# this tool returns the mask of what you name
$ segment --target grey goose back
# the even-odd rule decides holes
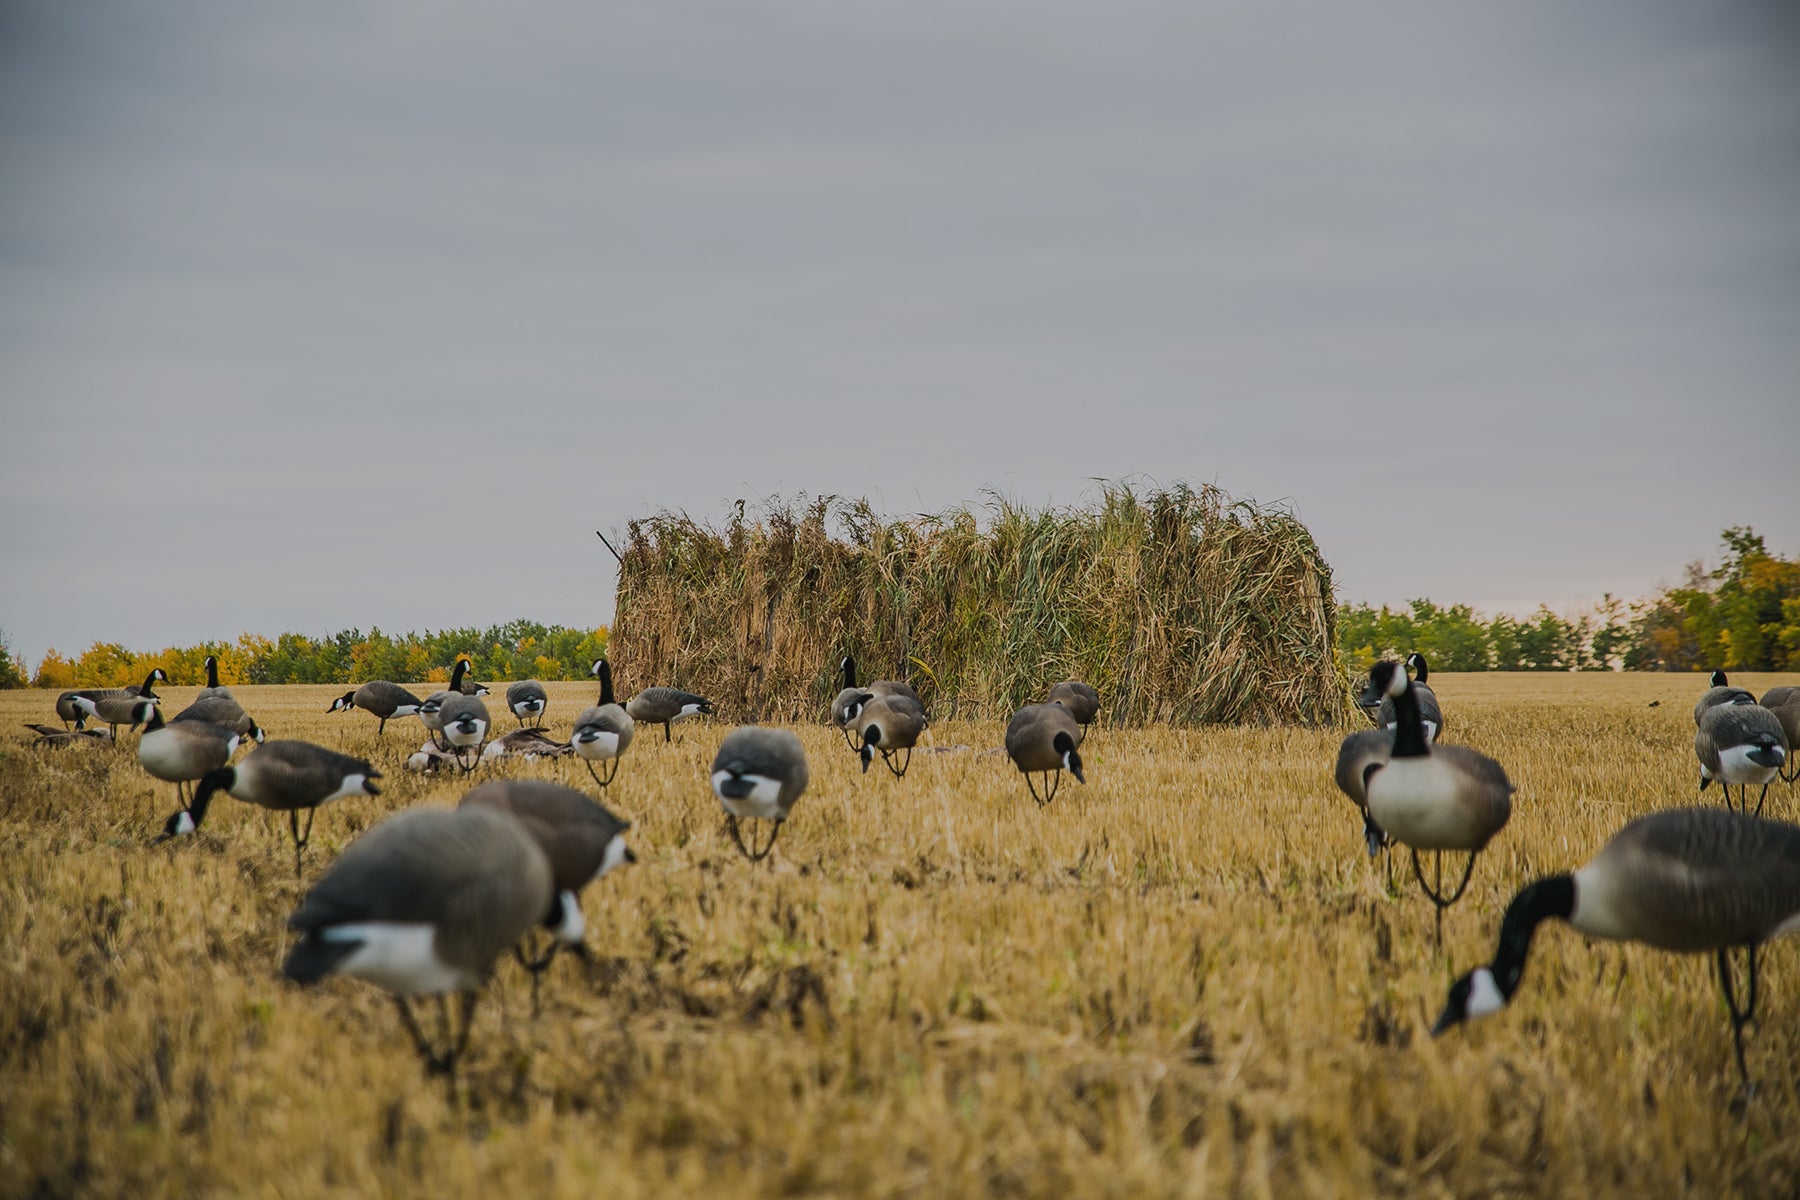
[[[528,762],[543,758],[567,757],[571,752],[570,744],[560,741],[542,728],[534,726],[522,726],[498,736],[489,741],[481,752],[481,761],[490,763],[510,758],[520,759]]]
[[[159,708],[151,701],[139,700],[135,723],[142,723],[145,728],[137,746],[140,765],[154,778],[177,785],[178,798],[184,808],[188,807],[187,787],[226,764],[242,740],[234,731],[203,721],[165,722]]]
[[[114,735],[107,729],[70,729],[66,727],[27,722],[23,725],[36,735],[32,740],[32,745],[60,748],[73,745],[91,746],[110,746],[114,744]]]
[[[507,689],[506,698],[508,708],[523,727],[528,721],[535,725],[541,725],[547,706],[548,697],[543,685],[534,679],[512,683]]]
[[[1738,1067],[1747,1088],[1749,1080],[1742,1039],[1743,1027],[1755,1016],[1757,952],[1762,943],[1800,931],[1800,826],[1710,808],[1659,811],[1627,823],[1583,868],[1537,880],[1516,893],[1502,920],[1498,946],[1490,963],[1462,975],[1451,987],[1446,1005],[1432,1030],[1434,1037],[1468,1020],[1500,1011],[1516,995],[1536,928],[1547,919],[1563,920],[1585,936],[1638,943],[1675,953],[1712,953],[1732,1024]],[[1748,951],[1747,1004],[1739,1008],[1729,951],[1740,946]]]
[[[382,776],[370,763],[303,740],[278,740],[264,742],[234,766],[222,766],[201,777],[192,802],[169,817],[157,842],[195,833],[206,818],[213,795],[222,790],[241,801],[272,811],[287,813],[295,852],[295,870],[298,877],[317,809],[340,798],[381,794],[374,781]],[[300,828],[299,813],[307,813],[304,833]]]
[[[1466,747],[1434,744],[1427,740],[1412,682],[1401,664],[1386,660],[1372,667],[1366,700],[1377,694],[1393,701],[1396,720],[1392,752],[1386,763],[1372,762],[1364,767],[1364,790],[1369,816],[1392,840],[1408,846],[1416,880],[1436,908],[1437,936],[1441,945],[1442,913],[1465,892],[1477,856],[1510,820],[1513,787],[1500,763]],[[1462,851],[1469,855],[1460,884],[1449,894],[1443,889],[1442,854]],[[1434,853],[1434,883],[1427,884],[1418,856],[1422,850]]]
[[[437,713],[442,741],[455,757],[459,765],[466,774],[480,761],[481,749],[491,722],[485,703],[475,696],[459,693],[452,693],[442,700]]]
[[[1414,670],[1413,689],[1428,742],[1435,742],[1442,732],[1444,721],[1435,693],[1426,683],[1429,675],[1428,662],[1422,654],[1415,652],[1406,659],[1406,666]],[[1394,700],[1384,694],[1379,699],[1376,711],[1376,723],[1379,728],[1394,729],[1397,721]]]
[[[1779,686],[1771,689],[1762,696],[1759,702],[1761,706],[1775,714],[1783,729],[1788,749],[1788,762],[1781,774],[1782,778],[1791,784],[1800,778],[1800,758],[1796,752],[1800,752],[1800,687],[1790,686]]]
[[[607,787],[616,775],[620,760],[630,745],[635,731],[635,720],[616,701],[610,663],[602,657],[593,663],[589,674],[599,677],[600,689],[597,703],[585,709],[577,716],[571,735],[570,744],[574,755],[580,759],[598,786]]]
[[[626,705],[626,711],[636,723],[664,725],[666,743],[671,740],[670,726],[675,722],[714,712],[711,702],[696,694],[669,687],[651,687],[637,693]]]
[[[116,741],[118,725],[135,726],[133,715],[140,699],[157,702],[162,698],[154,692],[154,683],[166,681],[167,677],[161,667],[150,670],[143,685],[123,688],[85,689],[60,694],[55,704],[58,717],[73,722],[79,729],[91,718],[107,724]]]
[[[1025,706],[1012,717],[1006,730],[1004,745],[1008,756],[1025,777],[1031,795],[1040,807],[1051,802],[1059,789],[1063,771],[1067,770],[1079,782],[1085,784],[1083,765],[1077,748],[1082,736],[1081,729],[1072,712],[1062,704],[1047,703]],[[1041,795],[1033,780],[1034,773],[1044,778],[1044,789]]]
[[[927,726],[926,715],[919,703],[898,694],[878,695],[861,707],[854,721],[859,743],[858,754],[864,773],[868,771],[876,754],[880,754],[884,764],[896,778],[904,778],[914,748]]]
[[[1396,731],[1386,728],[1373,728],[1352,733],[1343,739],[1338,753],[1334,776],[1337,787],[1357,806],[1363,821],[1364,844],[1370,857],[1375,857],[1388,843],[1387,833],[1370,817],[1364,783],[1370,766],[1386,765],[1391,756]]]
[[[793,807],[808,785],[810,772],[800,739],[791,731],[757,726],[742,726],[725,736],[711,766],[711,785],[727,816],[728,831],[740,851],[753,862],[767,857]],[[738,823],[745,818],[769,821],[772,827],[768,842],[759,850],[744,840]]]
[[[315,884],[287,925],[301,936],[283,963],[283,975],[300,984],[314,984],[336,974],[362,979],[393,993],[402,1020],[428,1070],[452,1074],[467,1045],[480,992],[497,958],[558,909],[550,865],[539,845],[515,817],[483,807],[453,809],[415,808],[390,816],[350,844]],[[447,1037],[440,1049],[422,1033],[408,1001],[418,996],[436,996]],[[462,1023],[460,1036],[451,1031],[444,996],[460,994]]]
[[[422,702],[417,696],[399,685],[386,680],[376,680],[365,683],[335,700],[327,712],[349,711],[354,708],[360,708],[378,717],[378,738],[384,733],[387,720],[417,715]]]
[[[230,690],[219,683],[218,662],[216,655],[208,654],[204,661],[204,669],[206,673],[206,684],[200,691],[197,699],[204,699],[215,696],[231,697]]]
[[[1769,785],[1783,769],[1790,749],[1782,723],[1775,713],[1755,703],[1728,702],[1711,707],[1702,714],[1695,736],[1695,750],[1700,766],[1700,793],[1716,779],[1724,790],[1727,810],[1732,807],[1730,787],[1739,786],[1739,810],[1748,812],[1747,787],[1760,786],[1757,810],[1759,814]]]
[[[169,720],[176,722],[198,720],[230,729],[243,737],[259,742],[264,741],[264,733],[236,699],[228,694],[215,694],[201,696]]]
[[[1048,703],[1058,703],[1069,709],[1082,731],[1082,741],[1088,728],[1097,718],[1100,708],[1100,699],[1096,689],[1083,681],[1070,679],[1054,684],[1046,698]]]
[[[1701,695],[1694,706],[1694,721],[1698,728],[1705,712],[1717,706],[1729,704],[1756,704],[1756,697],[1750,691],[1730,685],[1726,673],[1722,670],[1714,670],[1711,674],[1708,688]]]

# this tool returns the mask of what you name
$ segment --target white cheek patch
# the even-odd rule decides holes
[[[1408,683],[1408,679],[1403,669],[1395,669],[1390,678],[1385,693],[1390,698],[1396,698],[1404,692]]]
[[[1480,968],[1472,973],[1470,980],[1470,990],[1466,1013],[1469,1019],[1486,1016],[1498,1012],[1506,1006],[1506,999],[1488,968]]]
[[[1072,752],[1065,752],[1062,756],[1063,769],[1073,771],[1072,758]]]
[[[598,880],[625,863],[627,848],[622,835],[614,835],[605,849],[601,864],[592,878]]]
[[[174,831],[174,835],[178,836],[194,834],[197,828],[190,811],[184,810],[177,815]]]
[[[729,771],[718,771],[712,777],[714,790],[724,808],[735,816],[774,819],[780,816],[779,798],[781,790],[781,781],[768,777],[747,774],[741,777],[752,785],[748,795],[740,797],[728,797],[720,789],[733,777]]]
[[[1427,720],[1422,720],[1426,742],[1434,742],[1438,732],[1439,727],[1437,723]]]
[[[560,895],[561,918],[556,926],[551,932],[555,939],[566,944],[574,944],[582,941],[585,931],[585,917],[577,898],[572,891],[564,890]]]

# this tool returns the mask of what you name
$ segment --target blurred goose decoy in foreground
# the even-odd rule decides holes
[[[382,775],[369,762],[300,740],[273,740],[260,745],[235,766],[223,766],[202,776],[191,804],[171,815],[156,843],[195,833],[205,819],[213,794],[222,789],[234,798],[270,810],[287,813],[294,847],[296,876],[300,875],[303,853],[309,841],[317,808],[333,801],[350,796],[381,794],[374,781]],[[303,834],[298,820],[301,810],[308,814]]]
[[[1391,756],[1396,732],[1385,727],[1356,731],[1344,738],[1340,746],[1335,771],[1335,781],[1339,789],[1358,807],[1363,819],[1365,844],[1369,857],[1374,858],[1388,843],[1387,834],[1369,815],[1364,779],[1370,765],[1385,765]]]
[[[559,741],[541,728],[523,726],[499,736],[488,743],[481,753],[482,761],[492,762],[508,758],[521,758],[528,762],[538,758],[556,758],[572,754],[570,744]]]
[[[74,721],[78,729],[91,717],[107,724],[115,739],[118,725],[133,725],[132,715],[139,699],[160,702],[161,698],[154,691],[154,683],[166,681],[167,676],[160,667],[149,672],[143,685],[123,688],[87,689],[59,694],[56,706],[59,718],[67,710],[73,714],[67,719]]]
[[[652,687],[639,692],[626,704],[626,713],[636,722],[650,724],[663,724],[665,731],[665,744],[671,740],[670,728],[673,723],[702,714],[711,714],[714,708],[709,701],[699,695],[668,687]]]
[[[442,727],[441,736],[448,749],[453,753],[460,768],[467,774],[479,763],[482,744],[491,723],[487,708],[481,700],[472,695],[453,693],[442,701],[437,715]]]
[[[144,730],[138,744],[139,762],[152,777],[177,784],[178,796],[184,809],[191,806],[186,788],[227,763],[240,744],[240,736],[233,731],[204,721],[165,722],[159,708],[151,701],[139,700],[133,723],[143,724]]]
[[[634,719],[615,701],[610,663],[604,658],[595,661],[589,673],[600,679],[600,691],[597,703],[583,710],[576,719],[570,742],[573,753],[582,760],[591,776],[600,787],[606,788],[616,775],[620,760],[632,741],[635,729]],[[596,770],[595,763],[607,763],[605,775]]]
[[[378,738],[384,735],[386,720],[418,715],[422,701],[410,691],[390,681],[378,680],[367,682],[334,701],[327,712],[349,711],[353,708],[361,708],[379,717]]]
[[[1097,718],[1101,702],[1096,689],[1083,681],[1070,679],[1057,683],[1050,690],[1047,697],[1047,703],[1058,703],[1069,709],[1081,729],[1080,741],[1084,741],[1088,728]]]
[[[1427,742],[1434,742],[1443,731],[1444,721],[1435,693],[1426,683],[1429,675],[1428,662],[1422,654],[1415,652],[1404,661],[1414,671],[1413,688]],[[1394,701],[1383,694],[1378,703],[1376,721],[1378,726],[1391,730],[1395,728],[1397,719]]]
[[[516,818],[482,806],[449,810],[416,807],[387,818],[348,846],[310,891],[287,925],[302,936],[282,964],[283,975],[300,984],[313,984],[335,973],[363,979],[393,993],[402,1020],[429,1072],[451,1075],[468,1043],[480,989],[491,974],[494,961],[556,908],[550,865],[538,844]],[[424,1036],[408,1002],[414,996],[438,997],[441,1050]],[[444,999],[451,991],[461,995],[462,1029],[456,1036]]]
[[[1769,784],[1784,767],[1789,749],[1783,725],[1775,713],[1755,703],[1728,702],[1717,705],[1703,712],[1695,737],[1695,750],[1701,767],[1700,793],[1716,778],[1724,789],[1728,811],[1732,807],[1730,789],[1733,784],[1739,786],[1739,811],[1748,812],[1747,786],[1761,787],[1756,813],[1760,814]]]
[[[529,718],[533,724],[540,724],[547,707],[547,694],[542,684],[534,679],[514,683],[508,687],[506,697],[508,708],[523,727]]]
[[[1364,790],[1369,816],[1393,840],[1409,847],[1415,878],[1436,907],[1438,941],[1441,945],[1442,914],[1465,892],[1478,854],[1509,821],[1514,788],[1498,762],[1463,746],[1433,744],[1427,741],[1412,683],[1402,665],[1388,660],[1371,669],[1370,692],[1393,700],[1396,723],[1392,751],[1387,763],[1369,762],[1364,767]],[[1461,883],[1451,895],[1443,892],[1442,853],[1467,852],[1469,857]],[[1418,855],[1424,849],[1435,855],[1435,885],[1425,883]]]
[[[735,844],[746,857],[755,862],[768,856],[790,811],[810,782],[803,745],[792,731],[745,725],[731,732],[722,742],[711,767],[711,785],[727,815],[728,829]],[[744,840],[739,828],[740,819],[763,819],[773,823],[768,843],[757,851]]]
[[[1086,784],[1082,761],[1077,749],[1082,736],[1081,729],[1072,712],[1059,702],[1025,706],[1010,719],[1005,736],[1005,750],[1010,759],[1026,778],[1030,794],[1040,807],[1051,802],[1059,789],[1063,770],[1068,770],[1080,783]],[[1034,772],[1045,775],[1045,789],[1041,795],[1031,779]]]
[[[1694,721],[1698,728],[1706,711],[1717,706],[1728,704],[1754,704],[1757,698],[1748,690],[1731,686],[1724,670],[1716,670],[1711,673],[1709,686],[1697,701],[1694,708]]]
[[[1781,777],[1790,784],[1800,779],[1800,687],[1790,686],[1778,686],[1767,691],[1759,702],[1762,707],[1774,713],[1782,727],[1788,748],[1788,767],[1781,772]]]
[[[864,773],[868,771],[876,751],[896,778],[902,778],[910,764],[912,751],[927,724],[924,711],[917,703],[897,693],[876,697],[863,706],[855,717],[854,723],[860,735],[858,754]]]
[[[1493,960],[1456,980],[1431,1034],[1438,1036],[1459,1023],[1500,1011],[1517,991],[1535,930],[1545,919],[1561,919],[1586,936],[1639,943],[1677,953],[1713,953],[1732,1026],[1737,1061],[1746,1090],[1750,1087],[1741,1031],[1754,1016],[1757,997],[1757,952],[1761,943],[1800,931],[1800,826],[1708,808],[1659,811],[1626,824],[1582,869],[1537,880],[1517,893],[1507,908]],[[1736,946],[1748,951],[1747,1003],[1739,1009],[1729,954]]]
[[[112,746],[114,738],[110,730],[96,729],[72,729],[35,723],[24,723],[24,727],[33,731],[36,735],[31,743],[35,746],[62,747],[72,745],[94,746],[99,745]]]

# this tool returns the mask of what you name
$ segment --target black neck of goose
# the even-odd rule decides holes
[[[1723,687],[1728,686],[1728,679],[1726,673],[1721,670],[1715,670],[1710,677],[1710,686],[1715,687]]]
[[[1396,725],[1395,740],[1392,756],[1396,758],[1423,757],[1429,753],[1416,695],[1409,681],[1399,695],[1393,698]]]
[[[853,658],[846,656],[842,665],[843,685],[844,689],[853,689],[857,687],[855,666]]]
[[[236,783],[236,770],[231,767],[223,767],[213,771],[202,777],[197,786],[194,797],[188,809],[196,831],[204,819],[214,792],[221,789],[228,790]]]
[[[1550,917],[1566,921],[1573,915],[1576,896],[1576,884],[1572,874],[1560,874],[1539,879],[1517,893],[1505,913],[1497,947],[1490,969],[1502,994],[1510,998],[1520,982],[1532,939],[1539,924]]]
[[[616,704],[612,675],[609,663],[603,660],[599,663],[600,691],[598,703],[602,706]]]
[[[147,733],[156,731],[165,727],[165,721],[160,706],[152,703],[150,715],[142,724],[143,731]]]
[[[207,675],[207,688],[216,689],[219,685],[216,657],[208,656],[205,663]]]
[[[1415,672],[1414,681],[1421,684],[1428,683],[1429,665],[1422,655],[1415,655],[1412,660],[1415,666]]]
[[[455,691],[460,689],[461,682],[468,668],[468,660],[458,660],[453,667],[448,690]]]
[[[154,699],[158,698],[154,692],[153,686],[156,681],[156,670],[153,669],[146,677],[139,693],[140,697],[147,699]]]

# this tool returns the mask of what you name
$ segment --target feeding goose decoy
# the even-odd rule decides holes
[[[165,722],[158,706],[149,700],[138,700],[133,722],[145,728],[137,746],[140,763],[153,778],[177,784],[178,797],[184,809],[191,806],[187,788],[213,771],[225,766],[240,744],[240,736],[233,731],[201,720]]]
[[[453,666],[448,686],[444,689],[429,694],[419,707],[418,714],[422,724],[432,736],[440,749],[450,749],[442,735],[441,709],[444,701],[455,695],[485,695],[489,690],[484,686],[464,681],[471,663],[465,659],[458,659]]]
[[[511,684],[506,691],[507,707],[523,727],[528,719],[534,724],[540,724],[547,707],[547,694],[542,684],[535,680],[527,680]]]
[[[1403,665],[1387,660],[1372,667],[1366,700],[1377,694],[1393,701],[1396,725],[1392,750],[1387,763],[1371,762],[1364,767],[1364,791],[1370,819],[1394,841],[1408,846],[1416,879],[1436,909],[1437,938],[1440,945],[1443,910],[1461,898],[1470,879],[1476,857],[1510,820],[1512,786],[1499,762],[1463,746],[1435,744],[1427,740],[1413,685]],[[1442,884],[1442,855],[1446,852],[1466,852],[1469,856],[1461,882],[1452,894],[1445,895]],[[1426,884],[1419,859],[1420,851],[1434,852],[1435,884]]]
[[[467,774],[479,763],[482,744],[490,725],[490,718],[485,704],[478,698],[469,694],[453,693],[442,701],[437,715],[441,725],[441,735],[446,747],[453,753],[460,768]]]
[[[144,684],[121,688],[87,689],[61,693],[56,700],[57,716],[73,723],[79,728],[90,718],[106,723],[116,739],[118,725],[133,726],[132,715],[139,699],[160,703],[161,697],[154,692],[154,683],[166,681],[167,677],[162,668],[154,668],[147,675]]]
[[[638,692],[625,706],[627,713],[635,722],[649,724],[662,724],[665,731],[665,744],[671,740],[670,726],[675,722],[714,712],[710,701],[696,694],[669,687],[651,687]]]
[[[454,1076],[456,1064],[466,1050],[481,989],[498,958],[557,907],[549,861],[525,827],[512,816],[481,806],[448,810],[416,807],[389,817],[350,844],[312,888],[287,925],[302,936],[283,962],[283,975],[300,984],[313,984],[335,974],[363,979],[390,992],[427,1071]],[[438,997],[441,1050],[425,1037],[409,1002],[420,995]],[[462,1030],[455,1034],[444,997],[451,992],[461,995]]]
[[[559,741],[541,728],[523,726],[499,736],[488,742],[481,755],[482,762],[491,762],[509,758],[520,758],[528,762],[536,759],[565,757],[572,753],[570,744]]]
[[[878,680],[863,684],[858,683],[854,657],[847,655],[840,662],[841,688],[832,704],[831,717],[834,724],[844,731],[846,740],[853,752],[857,750],[855,717],[862,707],[875,697],[898,696],[910,701],[924,711],[923,703],[911,683],[899,680]]]
[[[300,740],[273,740],[260,745],[234,766],[223,766],[202,776],[191,803],[169,816],[156,843],[195,833],[205,819],[213,795],[221,790],[239,800],[268,810],[287,813],[295,852],[295,873],[300,875],[303,852],[309,843],[317,808],[344,797],[381,794],[374,781],[382,775],[369,762]],[[305,832],[300,831],[299,815],[303,810],[307,815]]]
[[[1040,807],[1052,801],[1060,787],[1062,772],[1067,769],[1080,783],[1086,784],[1082,761],[1077,749],[1082,736],[1081,729],[1072,712],[1061,703],[1026,705],[1011,718],[1005,734],[1005,749],[1008,756],[1026,778],[1029,790]],[[1045,789],[1041,795],[1031,779],[1034,772],[1045,775]]]
[[[896,778],[902,778],[910,764],[913,749],[927,725],[925,712],[916,702],[898,694],[877,696],[861,707],[853,721],[860,736],[858,754],[864,773],[868,771],[876,753]]]
[[[1427,741],[1434,742],[1442,733],[1444,721],[1435,693],[1426,683],[1429,676],[1428,662],[1422,654],[1414,651],[1405,661],[1406,666],[1414,671],[1413,689]],[[1377,707],[1376,722],[1379,727],[1392,730],[1396,724],[1395,701],[1382,694]]]
[[[753,862],[767,857],[794,805],[809,783],[809,774],[803,746],[792,731],[756,726],[743,726],[729,733],[722,742],[711,767],[711,785],[727,815],[728,832],[742,853]],[[758,851],[744,841],[739,826],[740,819],[762,819],[773,823],[769,841]]]
[[[72,745],[94,746],[99,745],[112,746],[114,738],[110,730],[96,729],[73,729],[36,723],[24,723],[24,727],[34,732],[33,746],[62,747]]]
[[[1790,749],[1781,720],[1775,713],[1755,703],[1729,702],[1716,705],[1703,712],[1695,736],[1695,751],[1700,763],[1700,793],[1715,779],[1723,786],[1728,811],[1732,807],[1730,787],[1739,786],[1739,811],[1748,812],[1747,786],[1761,786],[1756,813],[1760,814],[1769,783],[1781,772]]]
[[[1756,696],[1748,690],[1729,685],[1728,678],[1724,670],[1714,670],[1711,674],[1708,688],[1701,695],[1694,706],[1694,719],[1696,726],[1700,725],[1703,715],[1710,709],[1725,704],[1756,704]]]
[[[1388,843],[1387,833],[1370,817],[1364,783],[1365,776],[1370,766],[1385,764],[1391,756],[1396,732],[1385,727],[1356,731],[1344,738],[1340,746],[1334,775],[1337,786],[1358,808],[1363,819],[1365,844],[1369,857],[1375,858]]]
[[[1780,777],[1790,784],[1800,779],[1800,687],[1790,686],[1778,686],[1765,693],[1759,702],[1762,707],[1775,714],[1783,729],[1788,749],[1788,762]]]
[[[202,695],[170,719],[170,723],[198,720],[229,729],[243,737],[261,743],[264,739],[264,733],[236,699],[228,694]]]
[[[584,709],[576,719],[570,742],[573,753],[581,759],[597,785],[607,787],[616,775],[620,760],[632,741],[635,729],[634,719],[615,700],[610,663],[603,658],[595,661],[589,673],[600,679],[600,692],[596,704]],[[606,763],[604,776],[596,767],[595,763]]]
[[[387,720],[418,715],[422,702],[417,696],[399,685],[385,680],[370,681],[334,700],[328,712],[349,711],[353,708],[361,708],[379,718],[377,737],[383,736]]]
[[[582,889],[623,865],[637,860],[623,838],[631,825],[579,791],[557,783],[535,780],[500,780],[482,784],[463,796],[459,808],[485,807],[504,812],[521,822],[543,851],[550,865],[556,898],[542,925],[553,931],[549,948],[541,954],[527,954],[523,941],[514,944],[513,953],[531,976],[535,1014],[540,974],[549,967],[559,948],[566,946],[581,957],[587,957],[584,915],[579,904]]]
[[[1451,987],[1446,1005],[1431,1031],[1435,1037],[1468,1020],[1501,1011],[1517,992],[1535,930],[1545,919],[1560,919],[1588,937],[1637,942],[1676,953],[1712,953],[1730,1016],[1737,1062],[1746,1090],[1750,1085],[1741,1032],[1754,1015],[1757,998],[1757,954],[1761,943],[1800,931],[1800,826],[1710,808],[1691,808],[1656,812],[1627,823],[1583,868],[1537,880],[1517,893],[1505,912],[1493,961],[1462,976]],[[1739,946],[1748,952],[1747,1003],[1739,1009],[1729,952]]]
[[[405,770],[418,772],[434,772],[441,766],[458,766],[456,756],[442,746],[435,735],[421,745],[418,751],[409,756],[404,763]]]
[[[1048,703],[1058,703],[1069,709],[1081,729],[1080,741],[1084,741],[1088,728],[1097,718],[1100,708],[1100,699],[1096,689],[1083,681],[1070,679],[1057,683],[1050,690],[1046,698]]]

